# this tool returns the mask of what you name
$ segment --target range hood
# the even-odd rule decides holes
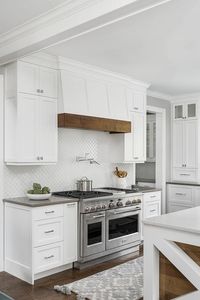
[[[101,131],[113,133],[130,133],[131,131],[131,122],[127,121],[111,119],[97,117],[81,115],[65,113],[60,113],[62,114],[58,114],[58,127],[61,128],[72,128],[83,129]]]

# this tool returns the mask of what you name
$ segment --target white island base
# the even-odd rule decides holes
[[[144,300],[172,299],[185,300],[200,300],[200,207],[193,208],[156,217],[144,220]],[[171,298],[169,296],[171,292]]]

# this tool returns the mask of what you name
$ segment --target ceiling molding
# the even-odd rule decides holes
[[[79,35],[112,23],[142,12],[144,11],[173,0],[108,0],[67,0],[64,4],[60,5],[44,14],[25,23],[4,34],[0,35],[0,64],[2,64],[37,51],[48,47],[52,45],[75,37]]]
[[[172,101],[173,98],[174,97],[168,94],[163,93],[151,90],[147,90],[147,96],[148,96],[164,100]]]
[[[186,101],[190,101],[194,100],[196,101],[200,101],[200,92],[198,93],[192,93],[177,95],[172,97],[171,101],[173,102]]]

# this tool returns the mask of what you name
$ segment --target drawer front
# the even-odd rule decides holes
[[[191,208],[192,206],[185,205],[181,204],[183,205],[176,203],[170,202],[169,204],[168,202],[168,207],[167,212],[169,213],[178,211]]]
[[[46,206],[35,208],[33,210],[33,220],[43,220],[53,218],[62,217],[64,214],[64,208],[62,204],[58,205],[52,205]]]
[[[180,204],[185,204],[190,206],[191,204],[191,207],[193,203],[192,194],[192,189],[191,187],[179,186],[170,186],[169,189],[168,202],[172,202]]]
[[[35,221],[33,227],[33,246],[36,247],[46,245],[52,243],[58,242],[63,240],[63,217],[59,217],[61,218],[54,218],[53,220],[51,219],[39,221]]]
[[[35,274],[38,273],[57,267],[63,264],[63,242],[59,243],[57,243],[46,246],[35,248],[34,249],[34,272]]]
[[[155,192],[145,193],[143,197],[144,197],[144,201],[146,202],[146,201],[150,202],[148,201],[153,201],[157,200],[161,201],[161,193],[162,192],[159,191]]]
[[[145,203],[144,212],[144,218],[146,218],[158,216],[160,215],[160,201],[156,201],[151,203],[149,202],[150,203]]]
[[[193,182],[197,181],[197,172],[196,170],[180,169],[173,169],[173,180],[180,181],[189,182]]]

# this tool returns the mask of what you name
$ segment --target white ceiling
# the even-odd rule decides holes
[[[17,26],[21,25],[26,22],[33,18],[38,17],[38,16],[59,5],[67,1],[65,0],[0,0],[0,34],[4,33],[11,30],[12,29]]]
[[[174,0],[150,10],[128,18],[124,20],[89,33],[48,49],[46,52],[67,57],[84,62],[129,75],[136,79],[145,81],[152,84],[151,89],[155,91],[172,95],[200,92],[200,40],[199,36],[200,22],[200,0]]]

